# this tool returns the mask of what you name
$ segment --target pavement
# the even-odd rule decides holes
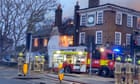
[[[11,68],[2,66],[0,66],[0,70],[1,76],[0,78],[6,77],[14,79],[19,79],[23,80],[26,79],[24,80],[29,79],[29,80],[36,79],[32,81],[38,82],[36,83],[39,84],[49,84],[49,83],[45,81],[47,80],[53,80],[56,82],[51,84],[59,84],[58,75],[56,73],[50,72],[40,72],[42,73],[32,71],[31,73],[26,76],[16,76],[18,75],[14,73],[17,73],[17,70],[15,68]],[[96,75],[80,74],[75,74],[71,73],[73,74],[65,74],[64,79],[61,84],[114,84],[114,78],[100,77]],[[138,82],[139,81],[135,80],[135,84],[138,84]]]

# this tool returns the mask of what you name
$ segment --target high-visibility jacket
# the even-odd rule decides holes
[[[115,73],[118,74],[116,73],[121,73],[122,71],[123,66],[121,62],[115,62]]]
[[[128,73],[132,73],[133,67],[134,66],[130,63],[125,63],[125,69],[126,71],[124,72]]]
[[[18,57],[18,65],[22,65],[24,62],[24,58],[22,57]]]

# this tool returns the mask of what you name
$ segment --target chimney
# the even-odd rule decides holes
[[[62,25],[62,9],[60,4],[59,4],[55,12],[55,26],[57,26],[60,30],[60,28]]]
[[[80,6],[79,7],[79,2],[77,1],[75,6],[74,13],[74,26],[75,24],[74,28],[75,26],[74,39],[74,46],[78,46],[79,42],[79,32],[80,20],[80,16],[78,12],[77,11],[79,10]]]
[[[88,7],[91,8],[99,6],[100,2],[100,0],[89,0],[88,3]]]

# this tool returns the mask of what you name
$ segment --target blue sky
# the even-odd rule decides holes
[[[140,11],[140,7],[139,3],[140,5],[140,0],[100,0],[100,4],[110,3],[115,4],[122,6],[127,7],[138,10]],[[77,0],[59,0],[62,6],[63,10],[63,14],[64,16],[62,17],[66,17],[73,16],[74,5],[75,5]],[[88,0],[78,0],[80,5],[80,8],[87,8],[88,6]]]

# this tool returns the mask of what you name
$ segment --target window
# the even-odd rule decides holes
[[[126,34],[126,45],[130,45],[131,38],[131,34]]]
[[[43,42],[44,47],[46,47],[48,43],[48,40],[46,39],[44,39]]]
[[[127,27],[133,27],[133,16],[131,15],[127,15]]]
[[[115,45],[121,45],[121,32],[115,32]]]
[[[103,22],[103,11],[98,11],[97,14],[97,24],[102,24]]]
[[[140,18],[138,16],[137,21],[137,28],[140,29]]]
[[[95,25],[96,18],[95,17],[95,13],[93,14],[88,14],[87,19],[87,26],[91,26]]]
[[[122,25],[122,13],[120,12],[116,12],[116,24],[121,25]]]
[[[38,38],[35,38],[34,41],[34,47],[38,47]]]
[[[85,44],[85,32],[80,32],[80,38],[79,36],[80,40],[79,38],[79,44]]]
[[[81,24],[79,25],[84,26],[86,25],[86,15],[82,15],[81,18],[81,23],[80,21]]]
[[[96,44],[102,44],[102,31],[96,31]]]

